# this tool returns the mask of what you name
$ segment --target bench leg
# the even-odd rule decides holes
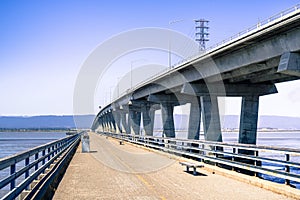
[[[197,175],[196,168],[195,166],[193,169],[193,175]]]
[[[189,172],[189,166],[186,166],[186,171]]]

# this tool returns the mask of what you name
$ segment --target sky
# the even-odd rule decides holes
[[[194,19],[204,18],[209,20],[210,41],[206,44],[209,46],[221,41],[253,25],[262,20],[300,3],[295,0],[276,1],[272,0],[253,0],[249,1],[229,0],[225,1],[219,0],[204,1],[200,0],[174,1],[176,0],[129,1],[63,0],[46,0],[42,1],[36,0],[19,1],[15,0],[0,0],[0,116],[66,115],[73,114],[73,95],[77,77],[84,63],[91,53],[100,45],[114,36],[129,30],[150,27],[154,27],[174,30],[188,36],[193,36]],[[125,60],[114,61],[114,65],[98,82],[99,86],[95,94],[94,113],[88,113],[93,114],[98,112],[98,106],[107,104],[118,88],[118,81],[129,75],[132,67],[137,68],[142,65],[152,62],[167,65],[166,52],[161,54],[145,51],[141,62],[136,61],[141,57],[138,53],[129,55]],[[259,115],[275,115],[300,117],[300,81],[277,84],[278,94],[261,97]],[[240,98],[231,98],[226,100],[226,114],[239,114],[241,106],[234,106],[240,103]],[[147,53],[157,55],[147,57]],[[169,23],[173,21],[178,21],[178,23]]]

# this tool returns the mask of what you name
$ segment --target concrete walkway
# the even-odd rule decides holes
[[[79,147],[73,158],[55,194],[54,199],[59,199],[63,200],[70,199],[142,199],[148,200],[153,199],[178,199],[229,200],[256,200],[269,199],[276,200],[291,199],[249,184],[241,182],[219,175],[211,173],[202,169],[198,169],[199,174],[196,176],[185,172],[183,167],[176,161],[165,156],[139,148],[127,143],[121,146],[117,140],[103,136],[90,133],[91,145],[91,153],[82,153]]]

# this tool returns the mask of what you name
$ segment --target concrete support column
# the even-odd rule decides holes
[[[121,127],[122,131],[123,131],[128,134],[130,134],[130,128],[128,124],[128,122],[126,118],[126,112],[120,112],[121,123]]]
[[[169,103],[161,103],[162,123],[163,121],[163,136],[168,137],[175,138],[175,129],[174,122],[173,111],[174,107],[173,104]]]
[[[104,127],[106,128],[104,128],[105,132],[108,132],[110,128],[110,125],[108,121],[108,117],[106,113],[103,117],[104,119],[104,125],[105,123]]]
[[[129,108],[129,119],[130,123],[131,131],[132,134],[139,135],[140,131],[141,116],[141,112],[137,110],[134,108]]]
[[[210,141],[215,141],[222,142],[222,137],[219,112],[217,96],[204,96],[202,97],[201,98],[201,106],[203,117],[203,121],[205,140]]]
[[[104,127],[103,119],[104,118],[100,117],[98,119],[98,124],[99,124],[97,128],[95,128],[95,131],[98,127],[100,130],[101,131],[103,132],[103,125]]]
[[[121,119],[120,112],[118,111],[113,111],[113,116],[115,121],[116,127],[116,132],[118,133],[122,133]]]
[[[149,136],[153,136],[154,120],[155,110],[151,108],[151,105],[149,104],[145,104],[145,105],[141,107],[141,109],[143,117],[143,124],[145,132],[145,135]]]
[[[191,102],[190,111],[189,120],[188,135],[188,139],[192,139],[199,140],[200,129],[201,115],[201,107],[200,98],[196,96],[197,100]]]
[[[239,141],[239,143],[248,144],[256,144],[257,132],[258,111],[259,107],[259,96],[246,96],[242,98],[242,106],[240,120]]]
[[[111,127],[110,131],[113,132],[117,131],[116,130],[116,125],[113,114],[112,113],[111,111],[108,115],[109,115],[109,120]]]

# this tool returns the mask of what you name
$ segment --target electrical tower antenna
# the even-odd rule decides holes
[[[204,19],[198,19],[193,21],[195,21],[195,39],[199,44],[199,50],[202,51],[206,49],[206,47],[205,43],[210,40],[209,39],[208,36],[209,36],[208,29],[209,29],[208,24],[209,21]]]

